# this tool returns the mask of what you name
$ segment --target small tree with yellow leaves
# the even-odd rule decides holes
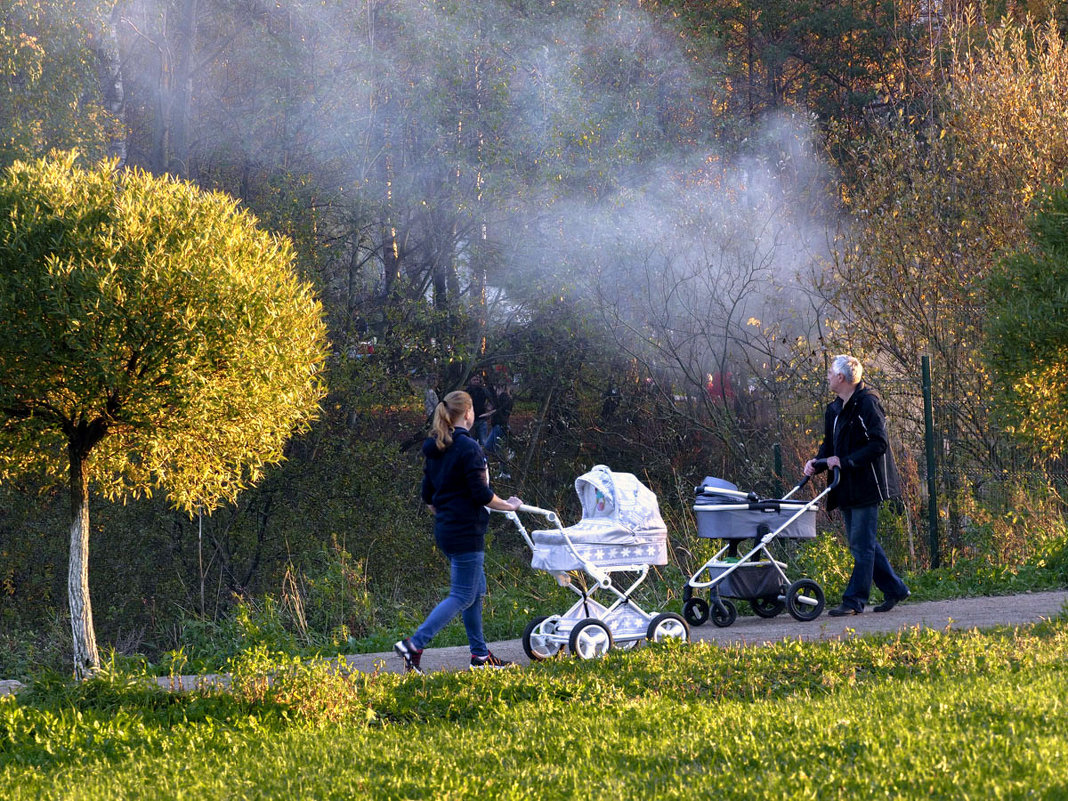
[[[99,667],[88,585],[89,487],[110,499],[141,495],[162,489],[179,509],[210,509],[259,479],[266,464],[279,462],[287,438],[310,425],[324,392],[321,373],[327,347],[321,309],[309,286],[294,275],[289,241],[268,234],[232,199],[170,178],[116,169],[114,162],[83,169],[72,152],[29,163],[17,161],[0,176],[0,481],[32,474],[52,483],[70,482],[71,517],[68,585],[76,676]]]

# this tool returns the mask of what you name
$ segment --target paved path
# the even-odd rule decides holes
[[[823,615],[815,621],[804,623],[796,621],[785,613],[772,620],[743,615],[729,628],[718,628],[710,623],[691,629],[691,639],[724,643],[767,644],[789,639],[820,640],[857,636],[874,632],[891,632],[917,626],[938,629],[952,628],[959,630],[1034,623],[1068,612],[1068,591],[1056,591],[1027,593],[1011,596],[984,597],[901,604],[888,613],[879,614],[869,611],[857,616],[834,618]],[[469,651],[466,646],[427,648],[421,664],[426,671],[467,669],[469,662]],[[391,652],[348,656],[347,660],[351,668],[364,672],[402,672],[402,660]],[[491,650],[500,657],[525,665],[529,663],[519,639],[491,643]],[[179,687],[167,678],[159,679],[162,687],[188,689],[206,681],[227,684],[226,676],[182,676]],[[0,695],[19,690],[21,685],[16,681],[0,681]]]
[[[890,632],[917,626],[939,629],[950,627],[961,630],[1033,623],[1055,617],[1068,610],[1068,591],[1027,593],[1013,596],[984,597],[927,602],[903,603],[887,613],[866,612],[860,615],[840,618],[829,617],[825,613],[815,621],[804,623],[796,621],[786,613],[772,619],[764,619],[749,615],[740,617],[729,628],[718,628],[709,622],[699,627],[691,627],[691,639],[727,643],[768,644],[788,639],[819,640],[861,635],[872,632]],[[426,649],[421,666],[428,671],[467,669],[471,652],[465,646]],[[386,672],[400,672],[403,667],[402,660],[391,652],[350,656],[348,662],[352,668],[365,672],[377,669]],[[524,665],[529,664],[520,639],[491,643],[491,650],[500,657]]]

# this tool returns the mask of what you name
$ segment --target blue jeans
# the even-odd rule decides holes
[[[487,588],[484,570],[484,552],[480,551],[450,556],[451,580],[449,595],[434,608],[410,639],[416,649],[423,649],[439,631],[444,628],[459,612],[462,616],[472,654],[481,657],[489,653],[483,634],[482,617],[482,600]]]
[[[490,423],[484,419],[480,419],[475,421],[474,432],[475,437],[481,446],[485,446],[490,432]]]
[[[498,442],[504,437],[504,426],[495,423],[490,431],[488,436],[484,444],[484,448],[487,453],[496,453]]]
[[[884,551],[876,538],[878,518],[878,504],[867,506],[841,509],[850,550],[854,559],[854,567],[842,599],[843,605],[862,611],[869,599],[873,581],[887,599],[902,599],[909,594],[908,588],[892,568]]]

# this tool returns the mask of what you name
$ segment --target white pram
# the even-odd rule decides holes
[[[599,658],[615,645],[629,647],[642,640],[689,639],[689,629],[682,616],[671,613],[649,614],[638,607],[631,596],[647,575],[651,566],[668,563],[667,530],[659,512],[656,496],[632,474],[615,472],[600,464],[574,481],[582,507],[582,519],[575,525],[564,528],[555,512],[532,506],[521,506],[519,512],[543,515],[554,528],[527,532],[516,512],[506,512],[533,551],[532,567],[548,572],[580,597],[564,614],[534,618],[523,633],[523,647],[532,662],[557,656],[566,645],[579,659]],[[623,591],[612,582],[614,573],[637,573],[636,580]],[[600,589],[616,596],[614,602],[607,607],[592,597]],[[595,581],[589,589],[579,576],[571,575],[580,570]]]

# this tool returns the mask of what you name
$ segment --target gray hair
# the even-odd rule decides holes
[[[841,376],[850,384],[859,384],[863,376],[863,367],[860,361],[853,356],[844,354],[832,357],[831,368],[833,372]]]

